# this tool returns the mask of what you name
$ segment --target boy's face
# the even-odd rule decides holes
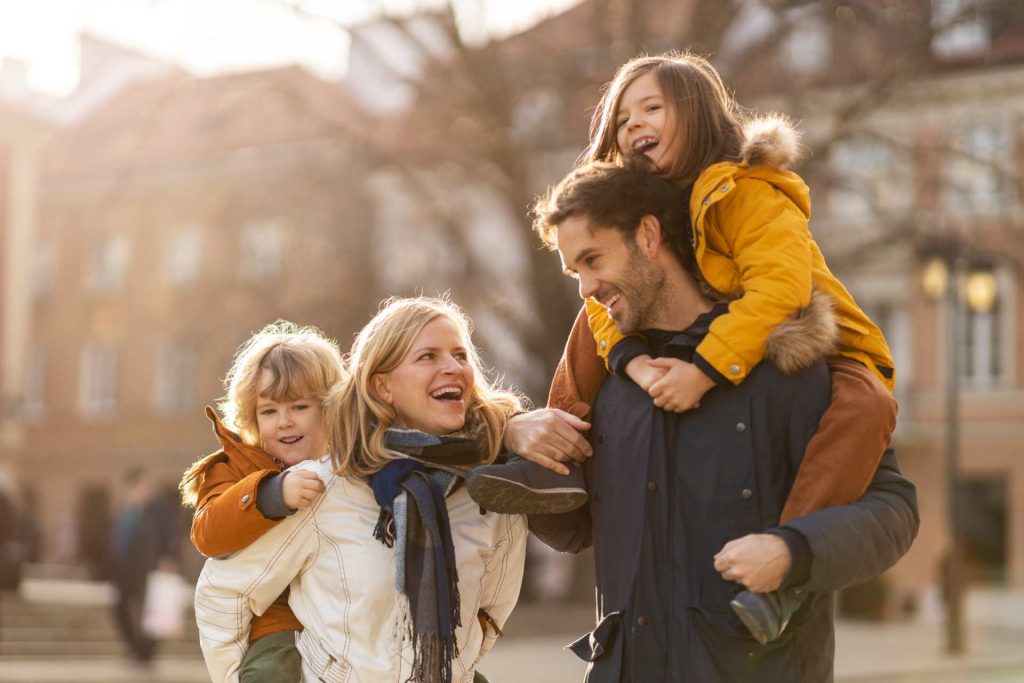
[[[623,156],[642,154],[652,161],[658,170],[664,171],[670,167],[678,155],[677,127],[661,87],[653,70],[638,77],[623,90],[616,115],[616,142]]]
[[[585,216],[572,216],[558,225],[557,236],[557,248],[566,274],[578,279],[580,297],[592,298],[605,307],[609,315],[623,334],[632,334],[647,327],[657,302],[657,296],[665,280],[665,274],[657,264],[644,254],[636,239],[642,229],[631,237],[613,228],[590,228],[590,218]],[[654,217],[644,217],[641,222],[649,220]]]
[[[328,451],[322,420],[322,407],[320,402],[311,396],[305,396],[293,401],[275,401],[262,395],[273,381],[273,372],[268,369],[262,369],[260,381],[260,396],[257,402],[256,412],[259,434],[264,450],[288,466],[313,458],[318,458]]]

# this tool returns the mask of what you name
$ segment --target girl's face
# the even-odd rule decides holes
[[[674,117],[667,107],[664,94],[653,69],[638,77],[624,89],[620,98],[615,120],[617,145],[624,157],[633,154],[645,154],[661,172],[667,170],[677,158],[680,141],[676,139],[677,128],[674,124]]]
[[[288,466],[310,459],[322,457],[328,450],[322,419],[322,407],[320,402],[311,396],[305,396],[293,401],[277,401],[261,395],[258,399],[256,409],[257,423],[262,446],[268,453]],[[273,383],[273,371],[265,368],[261,371],[260,384],[260,394],[264,393]]]
[[[440,315],[424,327],[399,365],[389,372],[373,375],[372,386],[379,398],[393,407],[398,417],[398,425],[436,435],[444,435],[463,428],[475,377],[468,350],[457,325],[446,317]]]

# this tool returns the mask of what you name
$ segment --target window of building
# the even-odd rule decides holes
[[[991,310],[983,312],[972,311],[969,306],[965,306],[961,318],[960,364],[962,377],[967,387],[982,389],[996,387],[1008,380],[1010,359],[1014,346],[1014,324],[1012,318],[1013,278],[1008,271],[1000,269],[996,271],[997,281],[996,297]]]
[[[252,281],[273,279],[279,274],[284,242],[284,230],[280,219],[264,219],[249,220],[243,227],[240,238],[240,257],[239,261],[240,273],[243,279]]]
[[[117,349],[111,346],[91,344],[82,349],[80,359],[78,403],[80,412],[84,415],[93,417],[111,415],[117,407],[117,376],[118,356]]]
[[[123,235],[112,235],[101,238],[95,245],[90,256],[88,275],[89,288],[95,292],[107,292],[117,290],[122,286],[124,279],[129,257],[129,245],[127,237]]]
[[[198,226],[183,226],[174,230],[166,236],[163,257],[163,273],[165,281],[172,286],[180,286],[196,281],[200,274],[202,247],[202,232]]]
[[[939,57],[952,57],[980,52],[989,48],[991,43],[991,30],[989,21],[983,10],[981,0],[932,0],[932,26],[934,33],[931,50]]]
[[[158,356],[154,386],[154,403],[158,411],[169,414],[183,412],[194,407],[196,396],[196,376],[198,369],[198,349],[192,344],[184,340],[164,346]]]
[[[947,188],[946,199],[949,210],[959,213],[976,214],[994,214],[1004,211],[1012,191],[1009,169],[1012,162],[1013,138],[1010,126],[993,123],[972,126],[962,130],[953,141],[954,150],[947,166]]]
[[[911,209],[914,200],[912,187],[911,166],[908,159],[895,151],[885,141],[868,138],[852,138],[837,143],[832,152],[832,163],[838,183],[829,190],[829,212],[834,219],[855,223],[876,221],[880,214],[892,214]]]
[[[37,418],[44,413],[46,406],[47,358],[41,349],[37,348],[30,353],[25,371],[24,410],[26,417]]]

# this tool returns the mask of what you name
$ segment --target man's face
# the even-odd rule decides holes
[[[665,279],[665,272],[642,251],[634,236],[626,236],[620,231],[609,228],[590,229],[589,217],[573,216],[559,224],[557,232],[557,248],[566,274],[579,280],[580,297],[592,298],[605,307],[622,334],[631,334],[647,327]]]

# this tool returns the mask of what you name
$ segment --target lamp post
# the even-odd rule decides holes
[[[947,373],[945,404],[946,433],[945,438],[945,466],[950,544],[944,567],[945,592],[947,615],[945,634],[945,649],[948,654],[961,654],[965,651],[964,632],[964,601],[966,593],[966,574],[963,559],[963,541],[961,527],[959,466],[960,454],[960,413],[961,355],[960,340],[964,303],[974,312],[988,312],[994,304],[997,293],[996,281],[990,264],[976,261],[969,266],[965,278],[960,278],[965,264],[958,243],[948,243],[933,247],[925,257],[921,280],[923,292],[934,301],[946,300],[946,339]],[[964,280],[964,297],[961,296],[961,279]]]

